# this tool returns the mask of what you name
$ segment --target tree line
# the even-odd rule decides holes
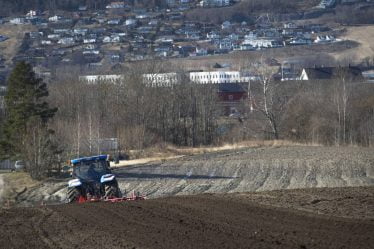
[[[110,138],[115,138],[118,144],[118,150],[109,153],[125,153],[133,148],[138,150],[167,144],[194,147],[204,145],[216,145],[247,140],[285,139],[299,142],[341,146],[348,145],[373,146],[374,140],[374,85],[355,81],[342,75],[333,80],[277,82],[270,76],[275,72],[259,62],[249,66],[260,76],[260,80],[242,83],[247,95],[237,105],[240,115],[230,117],[223,114],[222,103],[217,94],[217,85],[213,84],[202,85],[190,82],[188,77],[180,77],[176,83],[165,86],[155,86],[144,82],[142,75],[146,73],[159,73],[174,71],[184,76],[184,70],[155,61],[150,63],[139,64],[135,67],[126,69],[121,80],[90,83],[78,80],[77,75],[66,73],[48,86],[35,76],[30,65],[23,63],[17,65],[8,79],[8,88],[5,99],[6,108],[0,123],[0,155],[4,158],[21,159],[26,161],[30,172],[36,178],[45,176],[54,169],[60,167],[63,162],[70,158],[110,152],[98,146],[99,141]]]

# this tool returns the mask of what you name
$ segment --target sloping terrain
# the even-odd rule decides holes
[[[364,186],[374,185],[374,154],[372,148],[305,146],[284,146],[280,147],[270,147],[246,148],[208,153],[194,156],[188,156],[163,162],[151,163],[123,167],[114,169],[122,192],[137,191],[151,198],[179,195],[187,195],[205,193],[224,193],[306,188],[329,187]],[[64,201],[68,179],[57,180],[50,180],[30,189],[17,197],[17,202],[26,205],[44,202],[58,203]]]
[[[367,57],[374,57],[374,44],[373,40],[374,34],[374,25],[368,25],[366,26],[358,26],[348,27],[346,34],[341,38],[348,40],[354,41],[359,43],[359,46],[350,49],[343,52],[333,53],[336,59],[342,60],[346,59],[352,62],[360,61]]]
[[[343,195],[346,197],[337,202],[326,202],[323,211],[317,209],[318,215],[312,207],[321,203],[314,200],[305,202],[309,191],[301,190],[291,191],[292,201],[284,197],[291,193],[287,190],[262,193],[263,199],[253,194],[209,194],[193,196],[163,198],[136,202],[118,203],[93,203],[6,209],[0,210],[0,248],[7,248],[161,248],[165,249],[172,248],[289,248],[373,248],[374,242],[374,196],[374,187],[364,188],[321,189],[313,192],[314,199],[321,200],[326,197],[337,200]],[[310,206],[308,212],[298,210],[306,204]],[[352,199],[367,204],[363,205],[350,204]],[[261,204],[267,198],[266,205]]]
[[[116,170],[122,190],[135,190],[152,197],[158,197],[174,195],[185,195],[203,193],[215,193],[259,191],[302,188],[323,187],[365,186],[374,184],[374,156],[372,149],[352,148],[297,146],[290,147],[255,148],[213,153],[168,161],[162,164],[128,167]]]
[[[0,206],[2,203],[3,199],[4,185],[3,177],[0,173]]]
[[[3,35],[9,38],[8,40],[1,42],[0,43],[0,57],[4,58],[6,60],[6,64],[10,66],[12,58],[16,55],[23,40],[25,33],[32,31],[35,31],[35,27],[31,25],[19,25],[7,24],[3,24],[1,25],[0,26],[0,35]]]

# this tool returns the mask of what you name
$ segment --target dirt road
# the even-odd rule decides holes
[[[287,191],[262,193],[262,197],[251,194],[216,195],[212,194],[172,197],[135,202],[111,204],[107,203],[90,203],[78,205],[63,205],[28,208],[17,208],[0,211],[0,248],[164,248],[281,248],[374,248],[374,204],[374,187],[363,188],[321,189],[313,193],[313,198],[322,199],[327,196],[332,199],[340,198],[343,192],[346,197],[337,202],[324,201],[324,209],[315,212],[310,206],[307,212],[300,210],[309,194],[303,190],[293,190],[292,198],[293,202],[289,203],[289,199],[281,197],[287,195]],[[370,206],[360,205],[352,206],[350,200],[354,199],[358,193],[362,193],[357,200]],[[343,211],[369,208],[370,212],[333,212],[339,207]],[[323,203],[310,200],[306,204],[313,206]],[[262,200],[268,199],[266,205],[260,204]],[[277,207],[273,206],[273,199],[277,199]]]
[[[3,177],[0,173],[0,207],[3,201],[2,199],[4,188],[4,184]]]

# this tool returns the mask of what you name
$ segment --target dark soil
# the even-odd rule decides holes
[[[93,203],[7,209],[0,210],[0,248],[198,248],[361,248],[374,248],[374,222],[372,218],[374,187],[362,188],[320,189],[313,192],[306,190],[292,190],[288,196],[288,191],[263,192],[261,198],[259,194],[208,194],[193,196],[174,197],[123,203]],[[358,192],[362,193],[359,198],[361,205],[351,201]],[[323,205],[323,210],[313,211],[313,205]],[[307,203],[309,209],[302,211],[303,203]],[[335,213],[338,204],[340,211]]]

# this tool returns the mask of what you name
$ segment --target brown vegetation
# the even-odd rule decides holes
[[[292,82],[275,82],[270,79],[271,74],[267,74],[265,82],[251,81],[251,98],[243,100],[240,110],[241,114],[240,120],[223,116],[215,85],[198,85],[190,82],[182,77],[179,83],[172,86],[152,87],[143,83],[142,74],[170,71],[184,72],[168,64],[156,63],[153,64],[137,64],[136,68],[129,68],[122,81],[114,83],[102,82],[91,84],[77,81],[74,75],[50,86],[52,106],[59,106],[59,111],[53,121],[53,128],[59,138],[59,142],[68,157],[103,152],[95,143],[104,138],[117,138],[119,143],[119,151],[140,150],[151,147],[163,147],[167,144],[196,147],[204,145],[219,145],[250,140],[283,139],[306,143],[337,145],[346,144],[372,146],[374,141],[374,132],[372,124],[374,119],[373,85],[356,82],[343,77],[332,81]],[[264,78],[263,71],[257,71]]]
[[[244,0],[230,7],[220,8],[199,9],[195,9],[187,13],[187,18],[194,21],[198,20],[202,22],[210,22],[220,24],[224,21],[229,20],[237,22],[246,21],[251,23],[255,21],[255,16],[258,16],[264,13],[269,13],[271,18],[272,14],[285,13],[289,13],[301,11],[316,6],[321,1],[317,0],[308,1],[288,0]]]

